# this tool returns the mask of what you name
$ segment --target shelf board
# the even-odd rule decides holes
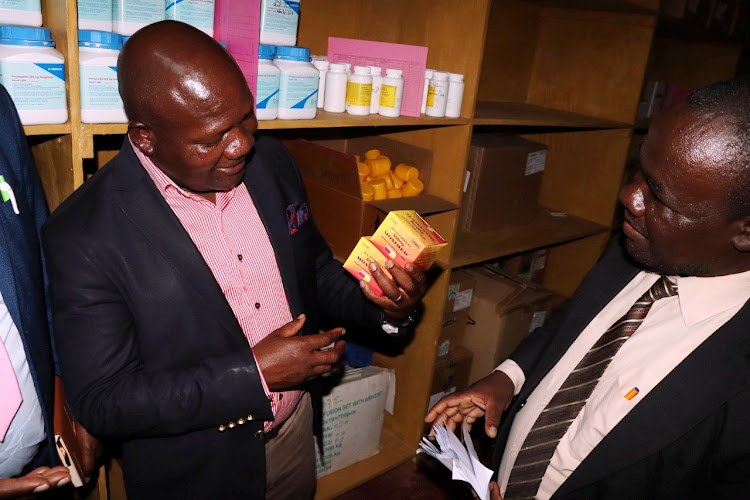
[[[125,134],[127,131],[128,123],[107,123],[105,124],[82,124],[82,128],[84,135],[106,135]]]
[[[69,122],[63,124],[49,125],[27,125],[23,127],[24,129],[25,135],[29,136],[34,135],[58,135],[69,134],[71,131],[71,126]]]
[[[473,125],[549,126],[558,127],[591,128],[629,128],[629,124],[600,118],[523,103],[511,102],[477,101]]]
[[[606,226],[584,219],[570,215],[563,215],[541,206],[539,212],[531,223],[520,226],[510,226],[499,230],[480,233],[468,233],[460,231],[457,233],[452,262],[452,267],[457,268],[533,249],[562,243],[579,239],[610,230]]]
[[[316,118],[311,120],[275,120],[259,121],[259,129],[292,129],[315,128],[357,127],[380,126],[430,126],[453,125],[465,125],[471,121],[466,118],[434,118],[423,115],[419,117],[404,117],[392,118],[376,115],[357,116],[346,113],[332,113],[318,109]]]
[[[381,436],[380,453],[340,470],[327,475],[317,480],[315,500],[326,500],[334,498],[375,477],[411,459],[416,454],[416,446],[412,448],[408,447],[391,432],[384,428]]]

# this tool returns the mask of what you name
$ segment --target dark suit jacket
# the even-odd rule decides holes
[[[612,430],[561,486],[552,498],[558,499],[691,499],[750,498],[750,305],[746,303],[738,313],[683,361]],[[593,318],[641,270],[626,258],[620,244],[610,246],[567,304],[551,318],[550,323],[527,338],[511,356],[527,374],[526,382],[514,403],[510,406],[499,429],[495,452],[495,471],[499,465],[513,418],[534,389]]]
[[[244,334],[208,266],[140,163],[126,140],[119,154],[57,209],[43,229],[43,243],[48,256],[56,340],[68,398],[76,417],[93,433],[122,439],[125,480],[128,493],[135,498],[263,498],[265,485],[264,438],[256,435],[272,412]],[[317,332],[321,318],[332,317],[378,331],[380,311],[364,298],[358,286],[334,259],[311,218],[291,234],[286,213],[287,206],[307,203],[303,182],[288,152],[275,139],[258,138],[244,177],[275,251],[292,316],[306,313],[305,333]],[[216,427],[249,415],[252,421],[221,433]]]
[[[46,276],[43,269],[39,239],[39,231],[47,215],[46,203],[36,169],[26,142],[24,132],[12,101],[5,88],[0,85],[0,174],[13,189],[20,214],[15,214],[11,202],[0,202],[0,292],[23,341],[31,375],[34,381],[44,417],[47,441],[38,452],[33,465],[57,465],[52,424],[54,388],[54,366],[45,295]]]

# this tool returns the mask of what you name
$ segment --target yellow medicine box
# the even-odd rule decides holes
[[[383,292],[380,288],[375,280],[372,276],[369,266],[373,262],[379,265],[384,273],[390,278],[391,276],[385,268],[385,264],[388,259],[377,247],[372,244],[369,237],[361,237],[359,241],[345,262],[343,267],[356,278],[360,281],[366,281],[377,296],[382,296]]]
[[[390,211],[371,238],[371,243],[402,267],[409,261],[422,270],[427,270],[432,264],[441,250],[448,244],[415,210]]]

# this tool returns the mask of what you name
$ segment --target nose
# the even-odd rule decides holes
[[[230,159],[239,159],[247,155],[253,147],[255,141],[253,135],[249,133],[241,127],[237,127],[230,132],[232,135],[229,143],[225,150],[225,156]]]
[[[643,215],[645,211],[644,195],[643,188],[643,182],[637,178],[624,186],[620,192],[619,199],[627,211],[628,210],[634,216],[639,217]]]

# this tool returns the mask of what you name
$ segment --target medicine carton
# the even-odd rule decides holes
[[[430,267],[439,253],[448,244],[415,210],[397,210],[389,213],[372,236],[370,243],[378,248],[385,255],[403,268],[409,262],[424,271]]]
[[[390,275],[385,268],[385,264],[388,259],[377,247],[372,244],[369,237],[362,237],[353,250],[344,264],[344,268],[360,281],[366,282],[377,296],[382,296],[383,292],[371,274],[369,266],[373,262],[380,266],[383,272],[390,278]]]

